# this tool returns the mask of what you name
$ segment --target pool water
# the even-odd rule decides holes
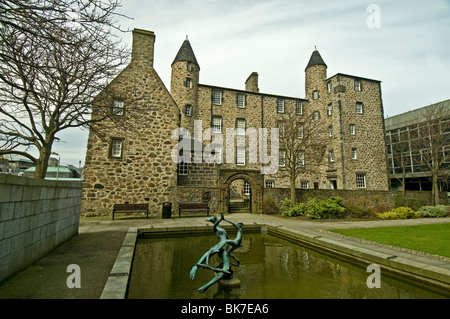
[[[223,288],[217,284],[211,287],[204,293],[200,293],[196,290],[214,277],[215,273],[209,270],[199,268],[193,281],[189,277],[189,272],[203,254],[218,242],[214,234],[209,235],[174,238],[150,238],[138,240],[133,263],[128,293],[128,299],[237,299],[241,298],[252,299],[373,299],[450,298],[450,292],[423,285],[402,277],[394,277],[386,271],[381,270],[381,288],[368,288],[366,281],[373,272],[367,272],[367,264],[357,263],[334,257],[304,246],[266,234],[244,234],[242,247],[235,251],[235,255],[241,260],[241,267],[233,267],[234,275],[242,282],[239,288]],[[209,264],[215,266],[221,261],[215,257],[210,260]]]

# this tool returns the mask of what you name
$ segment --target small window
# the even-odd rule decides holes
[[[303,153],[299,155],[298,167],[304,167],[305,165],[305,156]]]
[[[220,91],[214,91],[213,96],[213,103],[216,105],[222,105],[222,92]]]
[[[297,138],[299,139],[303,139],[304,137],[304,129],[303,125],[298,125]]]
[[[333,135],[333,127],[331,126],[330,125],[328,129],[329,132],[329,136],[332,137]]]
[[[193,72],[193,64],[191,63],[187,63],[187,71],[191,72],[192,70]]]
[[[245,147],[237,147],[236,152],[236,164],[239,165],[245,165]]]
[[[110,154],[111,157],[118,158],[122,157],[123,144],[123,140],[121,139],[112,139],[111,143]]]
[[[329,158],[330,162],[335,162],[335,157],[334,152],[335,151],[331,150],[329,152]]]
[[[178,175],[187,176],[188,174],[188,165],[189,167],[188,163],[182,162],[178,164]]]
[[[192,114],[192,105],[186,105],[185,108],[185,115],[187,116],[191,116]]]
[[[302,101],[297,101],[296,108],[296,114],[299,115],[303,115],[303,106]]]
[[[309,188],[308,183],[307,181],[301,181],[301,188],[304,189],[308,189]]]
[[[245,119],[236,119],[236,135],[245,135],[246,122]]]
[[[364,110],[363,109],[363,103],[357,102],[356,105],[356,113],[359,114],[363,114]]]
[[[359,79],[355,79],[354,82],[354,87],[355,91],[362,91],[362,87],[361,82]]]
[[[320,118],[320,113],[317,111],[316,110],[313,114],[313,120],[319,120]]]
[[[215,133],[221,133],[222,131],[222,118],[217,116],[213,116],[212,121],[212,132]]]
[[[366,188],[366,182],[365,175],[363,174],[356,174],[356,184],[357,188]]]
[[[244,181],[244,195],[248,196],[251,195],[251,188],[250,183],[249,183],[246,181]]]
[[[285,123],[281,121],[280,120],[277,124],[277,126],[279,130],[279,136],[280,138],[284,138],[285,136]]]
[[[285,166],[286,162],[285,164],[286,153],[285,150],[279,150],[279,166]]]
[[[327,84],[327,87],[328,93],[331,93],[332,89],[332,84],[330,80]]]
[[[284,105],[284,100],[280,99],[278,99],[277,102],[277,113],[283,113],[285,112]]]
[[[351,151],[351,155],[353,160],[356,160],[357,158],[357,150],[356,148],[352,148]]]
[[[245,95],[241,94],[238,94],[237,97],[237,107],[240,108],[245,108]]]
[[[268,188],[274,188],[275,186],[275,182],[273,181],[266,181],[265,183],[265,187]]]
[[[123,115],[124,113],[124,102],[119,100],[114,100],[112,110],[112,114],[115,115]]]
[[[331,116],[333,112],[333,108],[332,104],[329,104],[328,107],[328,115]]]
[[[318,90],[314,90],[313,93],[313,100],[315,100],[319,99],[319,91]]]
[[[185,87],[187,88],[191,88],[192,86],[192,82],[190,78],[186,78],[185,82],[184,83]]]
[[[355,124],[350,124],[349,128],[350,132],[351,135],[355,135],[356,133],[356,129]]]

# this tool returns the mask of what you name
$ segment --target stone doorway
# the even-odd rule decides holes
[[[220,191],[219,200],[220,210],[227,213],[240,212],[244,212],[256,213],[261,211],[262,201],[262,177],[259,171],[250,171],[222,170],[219,173],[219,187]]]

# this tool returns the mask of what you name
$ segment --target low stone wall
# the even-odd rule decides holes
[[[50,181],[10,175],[0,174],[0,282],[1,282],[30,265],[78,233],[81,199],[81,182]]]
[[[297,189],[296,192],[297,202],[306,202],[311,198],[328,199],[329,197],[336,196],[343,198],[344,203],[361,206],[372,207],[382,204],[388,206],[394,206],[396,201],[396,197],[402,194],[400,191],[385,191],[363,190],[349,190],[329,189],[325,190],[321,189]],[[290,198],[290,189],[280,188],[264,188],[264,198],[270,197],[274,198],[277,203],[281,206],[284,200]],[[406,191],[406,199],[412,199],[425,204],[429,205],[431,201],[431,191]],[[440,195],[441,204],[448,204],[448,200],[447,193],[443,192]]]

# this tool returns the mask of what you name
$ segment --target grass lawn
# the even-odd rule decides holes
[[[345,235],[359,238],[390,245],[414,250],[443,256],[450,257],[450,223],[446,223],[442,224],[435,224],[411,226],[391,227],[370,228],[352,229],[341,229],[331,230],[331,231]]]

